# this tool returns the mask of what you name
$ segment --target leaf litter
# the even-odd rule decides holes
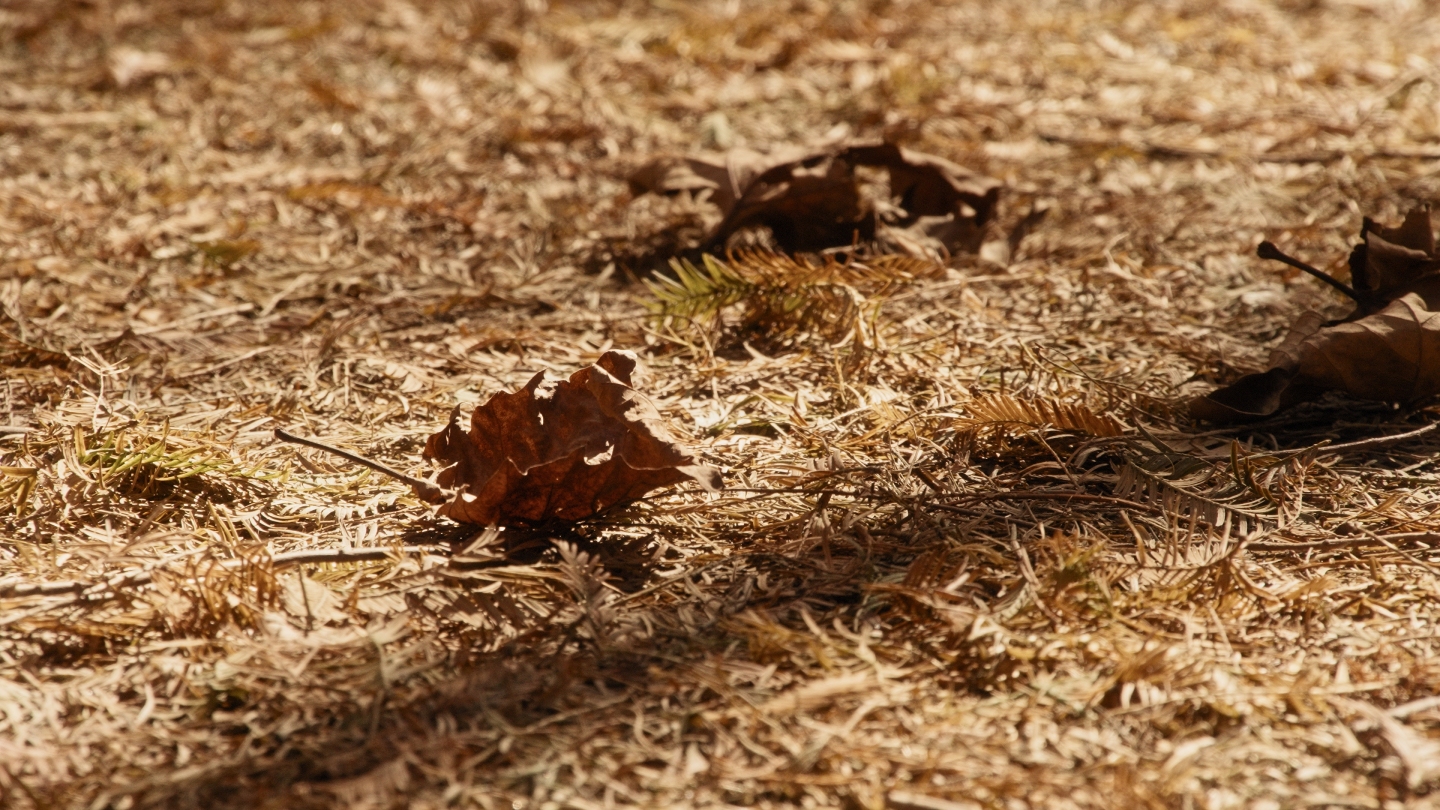
[[[1311,268],[1304,268],[1336,285],[1356,302],[1353,313],[1329,323],[1316,311],[1301,314],[1271,357],[1268,371],[1250,375],[1194,401],[1190,411],[1199,418],[1220,422],[1262,418],[1330,391],[1341,391],[1357,398],[1394,402],[1414,402],[1440,394],[1440,319],[1432,308],[1440,303],[1440,263],[1431,222],[1429,206],[1412,209],[1401,225],[1390,229],[1365,219],[1360,243],[1353,248],[1348,261],[1354,288]],[[1260,255],[1299,265],[1268,242],[1262,244]]]
[[[1315,398],[1250,425],[1197,425],[1187,402],[1254,367],[1302,312],[1339,306],[1308,278],[1277,276],[1248,255],[1260,237],[1336,250],[1366,210],[1383,223],[1436,198],[1435,18],[1423,4],[818,4],[698,3],[655,7],[396,2],[198,9],[159,4],[11,5],[0,18],[5,103],[0,113],[0,429],[0,546],[0,805],[24,807],[1115,807],[1415,806],[1433,805],[1437,639],[1433,405]],[[541,370],[566,377],[614,350],[634,350],[653,372],[643,389],[678,443],[728,475],[723,494],[680,485],[546,533],[456,524],[387,476],[274,441],[274,430],[326,438],[420,479],[425,442],[453,412],[523,388]],[[979,236],[981,249],[897,260],[879,240],[806,257],[745,253],[691,256],[722,216],[694,194],[631,196],[626,178],[649,156],[728,147],[771,154],[838,128],[1004,181],[1004,198]],[[697,290],[627,284],[624,256],[668,239]],[[853,172],[880,229],[896,203],[883,168]]]
[[[968,170],[948,160],[885,142],[844,143],[814,151],[796,147],[781,148],[768,155],[741,148],[717,157],[697,156],[649,161],[627,178],[634,193],[694,194],[717,207],[722,218],[699,246],[702,251],[722,252],[737,234],[763,227],[776,247],[784,252],[812,252],[871,244],[911,255],[936,259],[978,250],[988,224],[995,218],[1002,182]],[[886,179],[883,195],[868,195],[857,169],[883,169]]]
[[[656,488],[691,480],[713,494],[724,487],[719,470],[702,464],[673,441],[658,411],[630,385],[639,371],[639,360],[632,352],[610,351],[564,380],[551,380],[541,371],[518,392],[499,392],[473,411],[468,434],[460,424],[460,408],[454,409],[447,427],[428,438],[422,457],[443,466],[434,481],[419,479],[355,454],[276,429],[275,438],[321,449],[411,485],[417,499],[440,506],[435,513],[460,523],[497,527],[576,522],[633,502]]]
[[[639,361],[632,352],[610,351],[564,380],[552,381],[541,371],[517,393],[497,393],[473,412],[468,434],[458,423],[458,409],[448,426],[425,442],[424,458],[444,465],[436,483],[452,492],[436,499],[417,492],[423,499],[440,505],[437,513],[456,521],[484,526],[580,520],[638,499],[655,488],[693,480],[709,493],[724,487],[719,471],[700,462],[674,442],[658,411],[631,386]]]

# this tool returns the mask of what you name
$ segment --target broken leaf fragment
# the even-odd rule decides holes
[[[978,249],[986,227],[996,214],[1001,182],[970,171],[943,158],[910,150],[887,142],[857,142],[810,151],[793,148],[764,154],[740,148],[719,156],[708,155],[655,159],[629,177],[634,193],[709,195],[707,200],[719,208],[722,218],[701,247],[705,251],[724,250],[732,236],[748,229],[768,228],[777,246],[786,252],[818,251],[867,241],[895,251],[934,259]],[[858,166],[884,170],[888,177],[888,197],[876,200],[867,195]]]
[[[459,522],[483,525],[582,520],[618,504],[630,503],[660,487],[693,480],[709,492],[723,487],[719,471],[703,464],[674,441],[657,409],[631,385],[639,360],[630,352],[610,351],[562,381],[537,374],[519,391],[497,393],[473,412],[468,433],[460,424],[458,410],[447,427],[429,438],[423,456],[445,466],[436,481],[446,492],[416,490],[420,498],[439,505],[438,513]]]
[[[1359,302],[1356,312],[1344,320],[1352,320],[1361,315],[1366,315],[1409,293],[1419,294],[1429,310],[1440,303],[1440,259],[1437,255],[1429,205],[1411,210],[1401,225],[1395,228],[1383,227],[1367,217],[1363,222],[1360,244],[1355,246],[1349,259],[1349,265]]]
[[[1341,391],[1359,399],[1406,402],[1440,394],[1440,267],[1428,206],[1410,211],[1402,225],[1390,229],[1366,219],[1361,231],[1362,242],[1354,247],[1349,260],[1356,308],[1343,319],[1326,323],[1318,313],[1307,312],[1298,319],[1281,345],[1272,352],[1268,370],[1244,377],[1190,403],[1195,417],[1216,422],[1237,422],[1263,418],[1328,391]]]

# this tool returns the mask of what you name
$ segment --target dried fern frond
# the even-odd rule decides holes
[[[976,452],[987,457],[1002,457],[1013,454],[1026,455],[1026,449],[1039,450],[1057,460],[1052,443],[1057,440],[1073,440],[1077,438],[1116,437],[1125,435],[1125,426],[1112,417],[1096,413],[1084,403],[1043,396],[1023,399],[1003,394],[988,394],[966,403],[965,409],[968,413],[955,421],[957,439],[963,451]]]
[[[1233,457],[1229,466],[1161,447],[1158,452],[1131,454],[1122,465],[1115,486],[1115,493],[1118,497],[1158,500],[1167,512],[1206,522],[1221,530],[1230,525],[1244,533],[1273,520],[1278,508],[1275,497],[1257,482],[1250,467]]]
[[[493,649],[511,640],[543,619],[546,615],[523,597],[513,592],[513,586],[495,580],[475,587],[438,587],[421,592],[405,594],[404,601],[411,609],[419,611],[440,622],[463,625],[471,629],[471,645],[474,650]]]
[[[871,262],[839,262],[831,258],[819,263],[761,251],[742,251],[732,254],[727,262],[705,254],[699,267],[687,259],[671,260],[671,275],[658,274],[645,282],[654,299],[648,304],[654,318],[664,327],[679,324],[717,327],[735,342],[748,342],[773,349],[792,344],[799,336],[809,334],[833,344],[842,342],[861,326],[866,309],[896,286],[935,273],[938,265],[906,257],[881,257]],[[726,309],[739,305],[739,317],[730,323],[723,322]]]
[[[179,446],[166,424],[158,435],[149,435],[142,429],[121,428],[88,435],[78,426],[73,429],[72,441],[60,446],[71,468],[93,483],[135,497],[149,498],[168,493],[179,483],[196,480],[210,473],[217,473],[228,479],[255,481],[275,477],[277,473],[268,473],[257,467],[245,467],[213,449],[202,445]]]
[[[988,428],[997,428],[1018,434],[1045,431],[1054,431],[1076,433],[1094,437],[1117,437],[1125,434],[1124,426],[1113,417],[1096,413],[1084,404],[1045,397],[1022,399],[1002,394],[989,394],[971,401],[966,407],[971,416],[961,421],[962,429],[977,430]]]
[[[584,624],[597,644],[603,647],[608,645],[617,616],[613,591],[606,585],[610,576],[596,556],[577,549],[574,545],[562,541],[555,543],[561,557],[558,569],[565,582],[569,586],[584,617]]]
[[[749,278],[760,277],[775,283],[791,286],[822,282],[845,284],[856,288],[868,295],[873,295],[895,285],[943,275],[944,267],[931,261],[901,255],[882,255],[861,260],[839,261],[830,255],[818,260],[759,250],[739,250],[729,256],[733,270]]]

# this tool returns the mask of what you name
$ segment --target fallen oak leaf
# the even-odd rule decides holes
[[[550,379],[541,371],[517,392],[499,392],[473,411],[469,433],[460,426],[458,406],[446,427],[428,438],[422,457],[445,464],[433,482],[406,474],[363,456],[276,429],[275,438],[329,452],[409,484],[420,500],[440,506],[436,513],[461,523],[502,526],[558,520],[575,521],[640,498],[656,488],[692,480],[711,493],[724,487],[719,470],[702,464],[673,440],[658,410],[631,385],[639,360],[629,351],[607,351],[593,365],[582,368],[565,380]]]
[[[727,215],[754,178],[769,168],[805,156],[803,150],[789,149],[768,156],[748,149],[737,148],[720,155],[706,154],[675,158],[660,158],[649,162],[632,173],[628,179],[632,193],[637,195],[645,193],[670,194],[686,192],[696,196],[706,194],[709,202],[719,208],[722,216]]]
[[[1402,296],[1379,311],[1360,319],[1322,328],[1296,348],[1297,379],[1303,384],[1316,386],[1326,390],[1341,390],[1361,398],[1386,401],[1405,401],[1440,393],[1440,312],[1430,311],[1421,295],[1412,292]]]
[[[1363,220],[1360,244],[1354,247],[1348,261],[1359,303],[1356,312],[1344,320],[1351,320],[1374,311],[1408,293],[1420,294],[1428,309],[1440,304],[1440,259],[1437,255],[1429,205],[1410,210],[1400,226],[1393,228],[1383,227],[1367,217]]]
[[[1282,261],[1317,277],[1354,299],[1357,307],[1343,319],[1327,322],[1317,313],[1305,312],[1271,355],[1267,371],[1244,376],[1232,384],[1191,401],[1192,415],[1212,422],[1236,422],[1260,419],[1334,389],[1361,399],[1404,402],[1440,394],[1440,269],[1428,206],[1411,210],[1400,227],[1386,228],[1366,218],[1361,232],[1362,242],[1354,247],[1349,259],[1353,287],[1282,253],[1272,244],[1264,241],[1257,252],[1261,257]]]
[[[635,501],[656,488],[692,480],[711,492],[723,487],[719,470],[702,464],[673,440],[657,409],[630,384],[639,362],[631,352],[610,351],[564,380],[548,379],[542,371],[516,392],[499,392],[473,411],[469,433],[460,426],[458,408],[447,427],[428,439],[423,457],[447,465],[437,476],[438,487],[450,493],[416,491],[419,498],[439,505],[438,513],[459,522],[486,525],[581,520],[616,505]]]
[[[700,248],[708,252],[723,249],[734,234],[756,226],[768,228],[780,248],[788,252],[815,251],[851,245],[857,241],[878,242],[895,250],[932,259],[978,249],[986,224],[996,215],[1001,182],[975,173],[940,157],[910,150],[887,142],[858,142],[807,152],[792,148],[768,155],[737,149],[723,155],[657,159],[640,168],[628,178],[633,192],[708,194],[707,200],[718,207],[723,218]],[[883,169],[888,173],[890,200],[877,201],[866,198],[855,169],[862,166]]]

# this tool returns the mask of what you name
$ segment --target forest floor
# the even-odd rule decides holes
[[[1329,395],[1241,428],[1195,421],[1186,402],[1257,368],[1303,310],[1343,314],[1346,301],[1308,275],[1254,256],[1262,238],[1331,271],[1341,267],[1366,215],[1387,224],[1440,195],[1440,16],[1423,0],[636,2],[43,2],[0,9],[0,807],[12,808],[485,807],[1213,808],[1440,807],[1440,433],[1409,434],[1440,415],[1432,400],[1398,406]],[[642,283],[720,219],[705,196],[635,194],[626,179],[651,158],[730,148],[812,147],[855,138],[885,139],[1002,181],[1001,204],[979,251],[900,262],[861,249],[820,258],[725,257],[731,272],[768,272],[775,287],[685,308]],[[637,385],[704,462],[724,470],[728,490],[715,496],[687,484],[568,526],[498,532],[448,522],[399,483],[330,455],[275,440],[277,427],[426,476],[420,450],[449,417],[544,371],[567,376],[613,348],[636,352],[648,369]],[[807,309],[816,291],[775,271],[843,273],[846,307]]]

